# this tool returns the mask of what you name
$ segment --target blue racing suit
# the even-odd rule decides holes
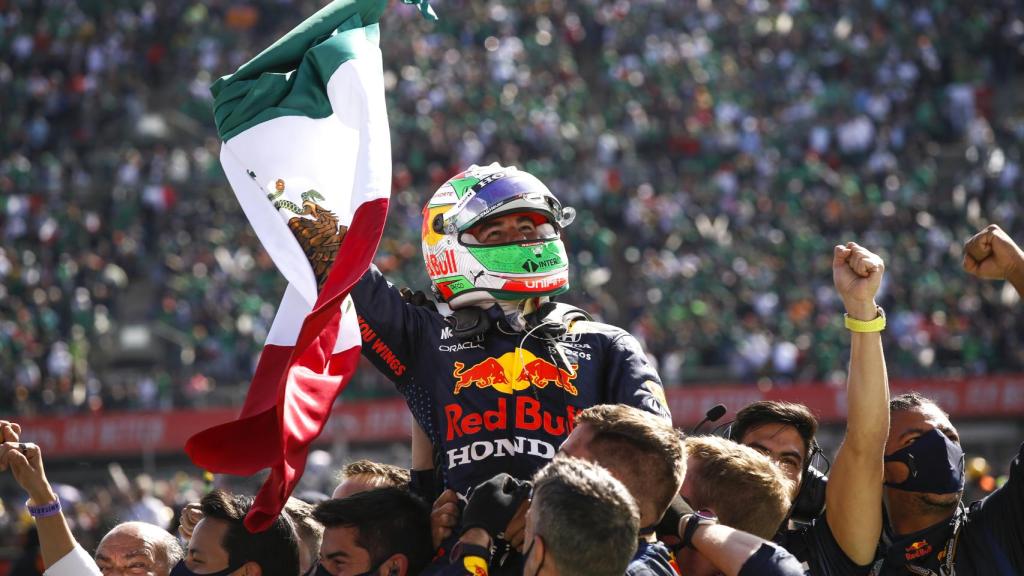
[[[604,403],[625,403],[670,419],[660,380],[635,338],[623,330],[600,322],[580,320],[573,323],[566,334],[555,338],[512,328],[498,305],[486,311],[492,324],[487,332],[468,339],[459,339],[444,316],[434,310],[405,302],[398,289],[389,283],[373,265],[350,292],[359,318],[363,353],[403,394],[414,417],[433,442],[445,486],[467,496],[471,488],[502,471],[525,480],[552,458],[572,428],[576,414],[587,407]]]

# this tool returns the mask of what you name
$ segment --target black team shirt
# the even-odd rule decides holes
[[[927,570],[937,575],[944,564],[947,543],[953,536],[957,518],[960,517],[960,532],[954,558],[956,576],[1016,576],[1024,574],[1024,451],[1024,444],[1011,464],[1009,478],[1004,485],[985,498],[957,511],[951,519],[915,533],[894,538],[883,558],[877,562],[873,573],[883,576],[902,576],[914,573],[908,566],[925,569],[916,573],[927,574]]]

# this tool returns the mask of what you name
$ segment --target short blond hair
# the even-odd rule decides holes
[[[622,404],[595,405],[582,411],[577,418],[577,425],[586,424],[593,430],[594,435],[587,448],[600,464],[611,471],[630,491],[643,511],[646,506],[653,514],[655,523],[663,515],[672,499],[679,490],[685,473],[685,463],[681,434],[673,428],[669,421],[637,408]]]
[[[410,474],[408,470],[397,466],[361,459],[346,464],[339,475],[339,482],[358,476],[367,476],[372,479],[368,482],[376,487],[388,487],[407,488],[410,481]]]
[[[694,436],[684,440],[687,456],[694,459],[687,472],[694,487],[689,504],[695,509],[710,508],[717,514],[722,524],[768,539],[774,536],[786,518],[791,504],[792,482],[770,458],[749,447],[730,440],[714,436]]]

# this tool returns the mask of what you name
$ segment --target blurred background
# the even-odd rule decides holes
[[[848,342],[830,279],[831,246],[852,239],[882,254],[889,266],[880,302],[889,314],[885,345],[894,390],[919,389],[936,397],[960,427],[978,486],[994,487],[1024,434],[1024,327],[1017,295],[1008,284],[979,282],[960,271],[962,241],[990,222],[1023,242],[1024,8],[1013,0],[878,0],[850,3],[821,0],[556,0],[525,1],[433,0],[441,21],[426,22],[414,8],[395,2],[381,23],[394,164],[392,207],[377,263],[395,284],[427,289],[418,236],[422,204],[443,181],[471,163],[516,164],[537,175],[580,216],[566,232],[573,288],[565,299],[637,335],[660,370],[678,426],[692,426],[713,403],[724,402],[733,410],[762,397],[804,400],[827,423],[822,444],[833,447],[841,435]],[[82,543],[131,514],[155,514],[173,524],[174,511],[206,485],[180,448],[190,432],[234,417],[284,289],[283,279],[259,245],[221,172],[208,88],[323,4],[312,0],[0,0],[0,417],[25,423],[27,438],[42,444],[53,479],[65,482]],[[333,470],[358,454],[406,465],[409,417],[390,384],[367,364],[344,393],[308,475],[306,488],[329,491]],[[20,495],[8,478],[0,475],[0,556],[12,557],[31,543]],[[217,479],[254,487],[257,480]]]

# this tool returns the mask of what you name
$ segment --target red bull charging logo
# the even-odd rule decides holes
[[[455,381],[454,394],[458,394],[464,389],[474,386],[481,389],[492,388],[499,392],[509,394],[534,386],[542,389],[550,385],[560,388],[572,395],[578,395],[578,389],[571,383],[576,377],[577,364],[571,365],[572,371],[567,371],[545,360],[522,348],[517,348],[513,351],[506,353],[497,358],[489,358],[467,368],[463,362],[455,362],[453,374]]]
[[[925,540],[918,541],[915,541],[905,548],[905,557],[907,561],[918,559],[931,553],[933,549],[929,543]]]

